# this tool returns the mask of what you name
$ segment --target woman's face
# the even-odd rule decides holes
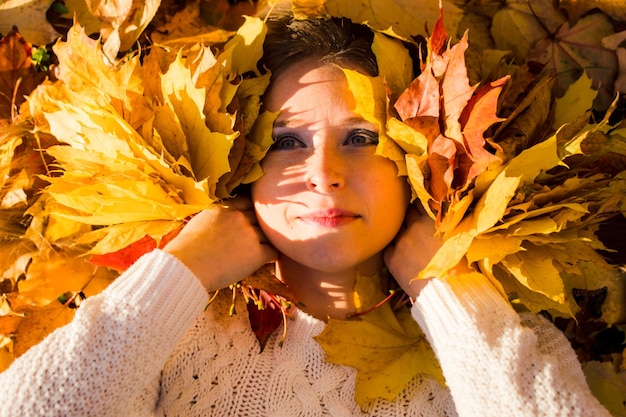
[[[342,272],[356,267],[366,274],[369,264],[380,266],[380,253],[394,237],[402,224],[410,193],[406,180],[398,176],[395,163],[375,154],[379,128],[354,112],[355,103],[342,70],[332,65],[324,65],[314,62],[306,62],[285,70],[273,83],[265,98],[265,105],[269,111],[280,111],[273,128],[274,144],[262,162],[264,174],[252,187],[252,196],[260,225],[269,240],[281,253],[281,262],[330,273]]]

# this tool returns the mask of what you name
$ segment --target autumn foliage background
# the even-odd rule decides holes
[[[412,183],[415,198],[435,220],[446,243],[423,274],[442,275],[462,257],[467,257],[502,290],[516,308],[544,313],[565,333],[578,354],[592,390],[615,416],[626,416],[626,365],[624,358],[626,323],[625,245],[626,175],[626,133],[623,122],[626,87],[626,6],[613,1],[451,0],[443,3],[443,21],[437,1],[391,0],[362,1],[294,0],[295,11],[303,17],[325,13],[367,23],[387,36],[377,38],[377,57],[387,84],[377,84],[348,73],[355,94],[364,89],[386,89],[395,115],[387,120],[386,133],[391,139],[381,153],[397,161]],[[70,321],[81,300],[102,290],[141,253],[163,244],[175,234],[189,216],[229,195],[235,187],[258,176],[257,164],[268,144],[262,140],[272,118],[260,112],[259,98],[269,79],[256,68],[263,26],[241,16],[252,15],[272,2],[207,0],[193,1],[43,1],[13,0],[0,3],[0,237],[0,370],[55,328]],[[413,58],[421,61],[421,75],[405,73],[410,57],[398,47],[400,40],[413,47]]]

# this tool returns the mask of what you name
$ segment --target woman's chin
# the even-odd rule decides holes
[[[298,274],[308,273],[335,274],[359,272],[366,275],[373,275],[382,267],[383,263],[382,252],[372,255],[356,256],[347,249],[332,248],[333,250],[293,254],[281,253],[278,260],[279,269],[286,273],[288,272]]]

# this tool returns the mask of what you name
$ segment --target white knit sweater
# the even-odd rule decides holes
[[[522,326],[519,317],[485,279],[433,281],[423,291],[413,309],[413,315],[425,331],[439,358],[449,389],[426,377],[416,377],[394,402],[378,401],[363,412],[353,400],[355,371],[351,368],[325,363],[323,350],[311,337],[323,331],[324,323],[297,310],[288,326],[288,335],[282,348],[272,338],[262,354],[248,324],[245,307],[240,306],[240,314],[230,318],[226,306],[217,304],[204,311],[208,296],[201,284],[183,264],[165,252],[157,250],[146,255],[102,293],[84,301],[71,324],[56,331],[39,345],[31,349],[0,375],[0,416],[213,416],[454,416],[586,416],[610,416],[590,393],[579,365],[565,338],[546,321],[528,316]]]

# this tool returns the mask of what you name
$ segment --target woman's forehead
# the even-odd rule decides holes
[[[344,124],[365,123],[364,118],[356,112],[356,104],[354,96],[350,90],[344,71],[339,67],[333,64],[322,64],[317,61],[309,60],[301,65],[293,66],[282,72],[272,83],[269,90],[264,99],[264,104],[267,110],[280,112],[274,125],[276,127],[290,127],[327,120],[333,124]]]
[[[307,60],[299,63],[295,64],[284,70],[275,78],[273,78],[264,99],[265,103],[284,103],[297,92],[306,89],[306,92],[314,91],[319,88],[323,89],[329,84],[334,84],[334,88],[344,85],[347,86],[344,76],[340,68],[332,64],[325,64],[321,63],[317,60]]]

